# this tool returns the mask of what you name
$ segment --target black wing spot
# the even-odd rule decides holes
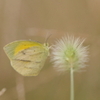
[[[25,55],[26,53],[24,51],[20,51],[23,52],[21,53]]]

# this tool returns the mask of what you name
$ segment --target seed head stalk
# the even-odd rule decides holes
[[[70,69],[70,100],[74,100],[74,71],[72,66]]]

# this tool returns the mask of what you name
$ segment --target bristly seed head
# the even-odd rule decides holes
[[[62,37],[62,39],[56,41],[55,45],[53,45],[52,50],[52,55],[53,55],[51,59],[53,59],[50,61],[53,61],[54,65],[55,68],[56,66],[57,70],[61,71],[65,71],[71,68],[72,66],[74,70],[77,70],[81,68],[86,66],[85,64],[88,60],[88,47],[83,46],[84,39],[82,40],[79,38],[74,38],[74,36],[64,36],[66,37]]]

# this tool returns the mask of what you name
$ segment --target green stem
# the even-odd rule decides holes
[[[71,67],[70,72],[70,100],[74,100],[74,72],[73,74],[74,70],[73,72],[73,67]]]

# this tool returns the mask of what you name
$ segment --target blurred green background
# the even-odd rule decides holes
[[[70,100],[70,79],[69,72],[64,73],[66,74],[61,74],[54,70],[53,66],[48,57],[44,67],[38,76],[28,77],[24,77],[18,74],[11,66],[9,60],[3,50],[3,47],[10,42],[17,40],[29,40],[29,39],[38,41],[42,43],[44,42],[48,34],[52,34],[52,35],[48,41],[50,45],[54,43],[55,40],[60,38],[66,34],[73,35],[76,37],[86,38],[86,40],[84,44],[85,46],[89,45],[89,59],[88,66],[81,71],[75,73],[75,100],[100,100],[100,45],[100,1],[98,0],[0,0],[0,100]]]

